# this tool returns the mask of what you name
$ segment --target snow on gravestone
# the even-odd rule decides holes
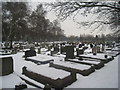
[[[5,57],[0,57],[0,65],[2,65],[2,70],[0,72],[0,76],[3,76],[13,73],[14,69],[13,71],[13,58],[10,56],[3,56]]]
[[[34,47],[31,47],[30,50],[25,51],[25,58],[33,56],[36,56],[36,50],[35,52]]]

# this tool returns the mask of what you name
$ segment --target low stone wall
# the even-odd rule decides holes
[[[62,79],[59,78],[55,80],[50,78],[51,77],[44,76],[40,74],[34,73],[36,72],[28,71],[26,67],[23,67],[23,73],[21,73],[32,79],[41,83],[45,85],[48,84],[53,88],[63,88],[71,84],[77,80],[76,78],[76,74],[74,73],[70,73],[72,74]]]
[[[50,63],[50,67],[54,67],[55,68],[60,69],[71,72],[82,74],[83,76],[87,76],[93,72],[95,71],[95,67],[94,66],[90,66],[92,67],[86,70],[80,70],[73,68],[69,67],[65,66],[67,67],[61,65],[53,64],[55,63]]]

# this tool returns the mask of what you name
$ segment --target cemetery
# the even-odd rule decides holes
[[[80,1],[72,0],[56,0],[52,2],[51,0],[43,2],[39,1],[33,2],[34,0],[24,2],[20,0],[12,2],[9,0],[7,1],[2,1],[0,4],[0,8],[2,12],[0,12],[1,20],[0,46],[0,89],[7,90],[7,89],[16,90],[27,90],[31,89],[50,90],[80,89],[99,89],[115,89],[119,88],[119,74],[118,70],[119,66],[120,50],[120,1],[100,1],[88,0],[84,2]]]
[[[118,57],[120,53],[119,48],[120,46],[116,46],[118,47],[116,50],[116,47],[111,48],[111,50],[108,50],[106,45],[106,47],[105,52],[100,52],[100,54],[98,49],[95,55],[90,49],[88,44],[87,48],[84,51],[83,49],[83,48],[78,49],[77,44],[73,46],[73,45],[67,43],[64,45],[65,49],[59,47],[61,47],[59,44],[63,42],[59,42],[57,49],[53,49],[57,47],[52,46],[49,50],[49,47],[43,47],[39,48],[39,46],[32,45],[29,49],[29,47],[24,49],[24,47],[21,52],[19,47],[17,51],[14,55],[11,51],[11,54],[2,55],[0,56],[2,65],[2,71],[0,75],[2,75],[0,77],[4,77],[3,78],[11,75],[17,78],[18,78],[21,83],[15,84],[12,88],[20,89],[21,88],[39,88],[43,89],[47,87],[52,89],[52,88],[56,89],[58,88],[62,89],[70,86],[79,80],[78,75],[82,75],[84,77],[88,77],[92,76],[90,75],[99,71],[96,70],[100,70],[99,73],[105,67],[112,68],[108,66],[108,63],[112,62],[118,59]],[[61,53],[61,49],[65,52],[63,53]],[[82,50],[83,50],[82,52],[80,51],[78,54],[78,50]],[[56,53],[51,54],[51,51]]]

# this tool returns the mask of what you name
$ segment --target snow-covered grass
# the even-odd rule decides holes
[[[2,81],[2,88],[15,88],[15,85],[25,84],[25,82],[19,77],[14,73],[4,76],[0,77],[0,78]]]

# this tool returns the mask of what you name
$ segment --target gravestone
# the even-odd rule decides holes
[[[100,50],[100,46],[97,46],[97,53],[98,53],[102,52]]]
[[[0,69],[0,76],[3,76],[8,75],[12,73],[13,73],[14,69],[13,71],[13,58],[11,57],[1,57],[0,60],[0,65],[3,65],[1,66],[2,68],[2,72]]]
[[[77,56],[81,55],[79,54],[84,54],[84,50],[82,49],[77,48],[76,50],[77,52]]]
[[[66,52],[66,47],[62,46],[60,48],[60,53],[62,54]]]
[[[74,53],[74,46],[66,46],[66,58],[64,59],[70,59],[68,58],[73,59],[75,58]]]
[[[25,58],[33,56],[36,56],[36,50],[35,52],[34,47],[31,47],[30,50],[25,51]]]
[[[12,50],[12,54],[17,54],[17,49],[15,48],[13,49]]]
[[[79,44],[79,48],[83,47],[82,46],[82,44]]]
[[[102,44],[102,52],[105,52],[105,46],[106,45]]]
[[[87,46],[84,46],[83,49],[84,50],[88,48]]]
[[[90,48],[93,48],[93,44],[90,44]]]
[[[97,53],[97,46],[95,46],[97,45],[93,46],[92,51],[93,55],[96,55]]]
[[[48,46],[48,51],[51,51],[51,46]]]
[[[41,54],[41,47],[39,47],[38,50],[38,54]]]
[[[55,52],[59,52],[59,46],[55,46],[54,49]]]

